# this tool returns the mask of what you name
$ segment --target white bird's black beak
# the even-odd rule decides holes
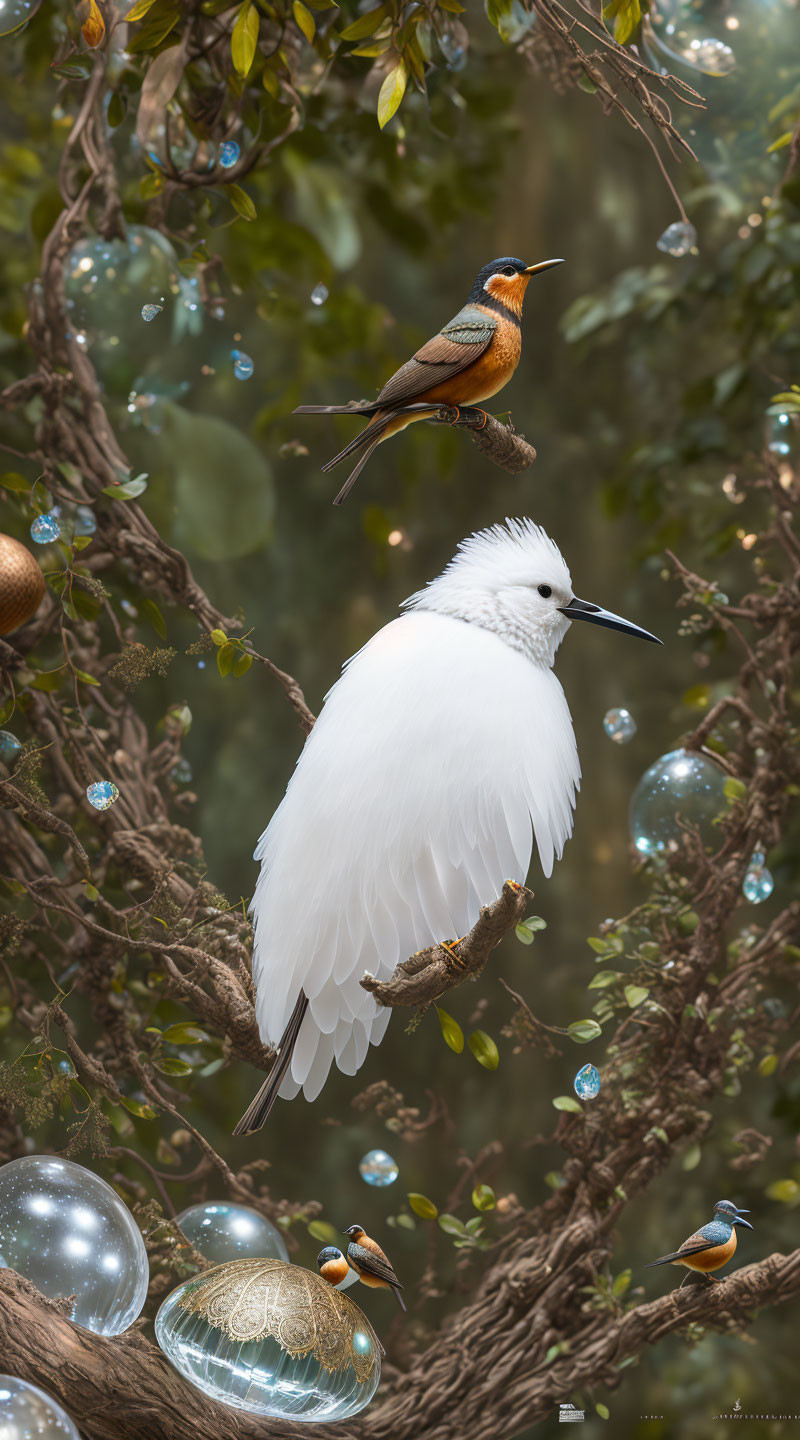
[[[605,609],[589,602],[573,597],[568,605],[556,607],[569,619],[585,621],[626,633],[657,644],[663,643],[660,639],[644,629]]]

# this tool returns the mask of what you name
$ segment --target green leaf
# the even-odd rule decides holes
[[[489,1185],[485,1184],[480,1184],[473,1189],[472,1196],[472,1202],[475,1208],[482,1212],[494,1209],[496,1205],[496,1198],[495,1193]]]
[[[167,633],[166,624],[163,615],[157,603],[148,597],[142,601],[141,609],[161,639],[166,639]]]
[[[233,670],[233,673],[236,678],[242,678],[249,670],[253,662],[252,656],[246,653],[240,653]]]
[[[432,1201],[425,1196],[416,1192],[410,1192],[407,1197],[409,1205],[413,1212],[422,1219],[429,1220],[436,1219],[438,1215],[438,1208]]]
[[[458,1054],[464,1050],[464,1037],[462,1029],[456,1020],[447,1012],[437,1005],[436,1009],[444,1040],[451,1050]]]
[[[255,220],[257,215],[256,206],[247,192],[237,184],[233,183],[226,187],[228,196],[234,208],[243,219],[250,221]]]
[[[368,58],[374,58],[384,54],[389,50],[392,44],[391,37],[383,39],[378,39],[355,48],[348,53],[353,56]]]
[[[592,977],[587,988],[592,989],[605,988],[615,983],[622,978],[623,972],[607,970],[608,971],[599,972]]]
[[[146,200],[155,198],[165,187],[165,176],[159,169],[149,173],[140,180],[138,187],[140,198]],[[117,498],[121,498],[124,487],[114,487],[114,492]]]
[[[446,1213],[438,1216],[438,1224],[445,1234],[462,1237],[467,1234],[466,1227],[462,1221],[455,1216]]]
[[[768,1077],[776,1071],[778,1064],[778,1056],[772,1052],[763,1056],[758,1065],[759,1074],[764,1077]]]
[[[695,1143],[686,1150],[682,1158],[682,1169],[687,1172],[694,1170],[699,1165],[701,1157],[701,1149],[700,1145]]]
[[[97,901],[100,897],[100,893],[94,885],[88,882],[85,882],[84,887],[84,893],[87,899],[92,902]]]
[[[252,66],[256,52],[259,33],[260,19],[257,7],[251,0],[245,0],[239,11],[232,32],[231,45],[233,65],[237,73],[243,78],[247,76]]]
[[[53,670],[41,672],[37,674],[35,678],[31,683],[31,688],[43,691],[50,692],[56,690],[59,686],[65,672],[65,665]]]
[[[449,12],[459,14],[465,12],[465,7],[456,0],[438,0],[439,8]]]
[[[185,1075],[191,1073],[192,1067],[186,1062],[178,1058],[168,1057],[159,1057],[153,1061],[155,1068],[162,1073],[173,1075]]]
[[[156,1110],[148,1104],[126,1096],[120,1096],[120,1103],[131,1113],[141,1118],[148,1119],[154,1119],[158,1116]]]
[[[314,1239],[326,1245],[333,1245],[341,1249],[340,1240],[343,1238],[331,1223],[319,1220],[313,1220],[307,1227],[307,1233]]]
[[[156,0],[136,0],[130,11],[125,15],[124,19],[125,23],[132,23],[142,19],[148,12]]]
[[[647,997],[649,993],[649,988],[633,985],[629,985],[625,987],[624,993],[626,1002],[631,1009],[635,1008],[643,1002]]]
[[[490,1035],[481,1029],[477,1029],[470,1034],[467,1042],[470,1050],[479,1064],[488,1070],[497,1070],[500,1059],[498,1048]]]
[[[362,39],[375,33],[389,13],[389,4],[383,4],[366,13],[346,27],[340,33],[340,38],[346,41]]]
[[[538,916],[531,916],[518,923],[515,929],[515,933],[518,940],[525,945],[530,945],[534,943],[535,933],[546,928],[546,922]]]
[[[575,1043],[583,1044],[587,1043],[601,1035],[603,1029],[596,1020],[586,1019],[570,1023],[567,1033]]]
[[[293,15],[296,23],[308,42],[312,43],[316,33],[316,23],[312,14],[302,0],[293,0]]]
[[[630,1286],[632,1275],[632,1270],[628,1268],[619,1273],[615,1278],[612,1285],[612,1294],[618,1297],[624,1294]]]
[[[786,1178],[771,1183],[767,1187],[765,1192],[768,1198],[772,1199],[784,1204],[794,1205],[800,1198],[800,1187],[794,1179]]]
[[[225,633],[222,629],[216,628],[210,632],[210,637],[215,645],[219,647],[225,645],[227,642],[227,637]]]
[[[207,1033],[199,1027],[189,1023],[181,1022],[169,1026],[162,1032],[162,1040],[168,1043],[190,1045],[199,1044],[208,1041],[209,1037]]]
[[[15,472],[8,472],[0,476],[0,485],[9,490],[17,492],[24,492],[31,490],[31,484],[22,475]]]
[[[226,678],[232,671],[237,652],[234,644],[228,642],[217,650],[216,654],[218,671],[223,678]]]
[[[603,1420],[608,1420],[610,1417],[610,1410],[603,1402],[597,1402],[595,1406],[596,1412]]]
[[[93,686],[99,687],[101,682],[86,672],[79,669],[75,668],[74,672],[77,678],[83,683]]]
[[[402,101],[406,88],[408,73],[405,61],[401,60],[386,76],[381,87],[378,100],[377,115],[379,125],[382,130],[397,111]]]
[[[723,790],[726,798],[733,802],[739,801],[745,798],[747,791],[747,787],[745,783],[736,777],[728,776],[724,782]]]
[[[557,1096],[552,1100],[553,1107],[559,1110],[574,1113],[581,1113],[582,1108],[577,1100],[570,1096]]]

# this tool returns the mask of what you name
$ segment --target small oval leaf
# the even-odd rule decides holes
[[[482,1030],[475,1030],[468,1037],[468,1046],[478,1063],[488,1070],[497,1070],[500,1059],[499,1051],[492,1037]]]
[[[381,87],[378,100],[377,115],[379,125],[382,130],[397,111],[402,101],[406,87],[408,75],[406,64],[402,60],[386,76]]]
[[[485,1184],[481,1184],[474,1188],[472,1194],[472,1202],[475,1208],[482,1212],[490,1210],[496,1207],[496,1198],[495,1193],[489,1185]]]
[[[436,1006],[443,1037],[449,1048],[458,1054],[462,1053],[464,1046],[464,1037],[463,1032],[459,1024],[450,1014],[440,1007]]]
[[[407,1197],[408,1201],[410,1207],[416,1215],[425,1220],[436,1219],[438,1215],[438,1208],[430,1199],[423,1195],[415,1192],[410,1192]]]

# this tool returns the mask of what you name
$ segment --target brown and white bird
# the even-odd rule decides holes
[[[371,417],[362,432],[322,468],[325,473],[345,459],[362,450],[359,460],[333,502],[342,504],[376,446],[411,423],[428,418],[440,407],[475,406],[497,394],[513,376],[521,356],[521,316],[526,289],[532,276],[564,262],[557,258],[528,265],[516,257],[502,257],[481,268],[465,305],[449,322],[386,382],[374,402],[335,406],[302,405],[294,414],[352,414]],[[431,401],[431,408],[402,413],[407,406],[422,406]]]
[[[342,1232],[351,1239],[347,1249],[347,1262],[357,1273],[361,1282],[370,1288],[388,1288],[392,1290],[402,1310],[407,1310],[401,1295],[402,1287],[387,1256],[376,1242],[367,1235],[361,1225],[355,1224]]]

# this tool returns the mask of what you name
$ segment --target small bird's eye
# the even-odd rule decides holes
[[[546,584],[540,584],[538,587],[538,593],[541,597],[546,599],[551,597],[552,593],[552,588]]]
[[[509,277],[513,277],[516,273],[515,268],[508,266],[503,269],[502,274]]]

